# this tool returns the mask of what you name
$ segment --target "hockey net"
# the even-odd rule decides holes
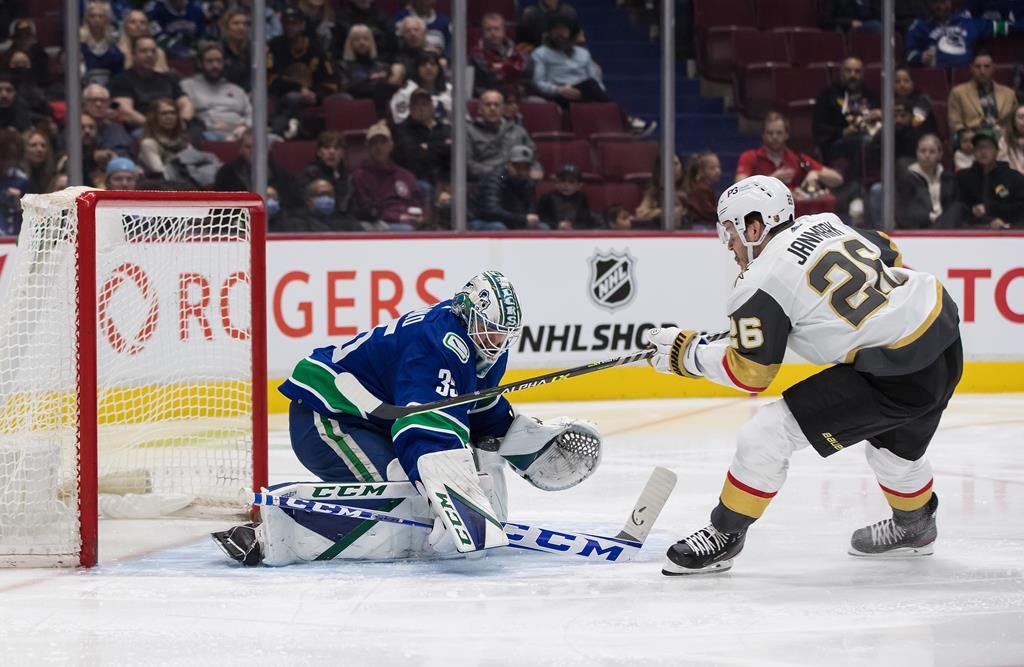
[[[0,565],[95,565],[97,558],[98,516],[145,517],[175,512],[240,512],[239,491],[266,483],[266,391],[264,318],[264,214],[259,196],[231,193],[108,192],[72,187],[63,192],[24,197],[22,229],[13,262],[7,262],[0,308]]]

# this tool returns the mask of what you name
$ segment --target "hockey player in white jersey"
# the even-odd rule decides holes
[[[742,550],[747,530],[762,515],[785,481],[790,455],[809,444],[824,458],[866,440],[865,456],[892,511],[892,517],[853,532],[849,553],[858,556],[930,555],[937,534],[935,516],[938,500],[932,489],[932,470],[924,454],[963,371],[957,307],[934,276],[901,267],[895,247],[881,234],[854,230],[829,213],[794,218],[794,203],[789,189],[775,177],[752,176],[730,187],[720,198],[718,209],[720,238],[733,253],[741,271],[728,300],[729,334],[721,338],[675,328],[651,329],[647,341],[657,349],[651,362],[656,370],[692,378],[701,377],[748,393],[765,390],[776,374],[787,347],[808,361],[830,367],[784,391],[781,399],[765,405],[739,430],[735,453],[710,524],[669,547],[664,575],[724,572]]]
[[[508,518],[504,471],[509,467],[536,487],[546,490],[565,490],[590,476],[600,462],[600,435],[592,424],[564,417],[544,423],[517,413],[502,396],[386,420],[370,414],[374,404],[420,405],[497,386],[505,370],[508,353],[522,326],[522,312],[516,291],[504,274],[487,270],[471,278],[453,298],[412,312],[341,343],[318,348],[299,361],[279,390],[290,399],[289,425],[291,444],[300,462],[327,484],[290,483],[270,487],[271,493],[392,513],[403,518],[434,523],[434,531],[333,515],[312,514],[279,507],[261,507],[261,524],[244,524],[212,535],[229,556],[248,565],[278,565],[311,560],[411,558],[473,553],[509,544],[500,524]]]

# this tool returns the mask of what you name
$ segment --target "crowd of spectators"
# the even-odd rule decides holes
[[[451,22],[431,0],[409,0],[388,14],[372,0],[268,0],[265,21],[267,37],[268,128],[270,143],[316,143],[306,165],[278,165],[271,150],[267,204],[271,231],[407,231],[450,228],[452,127]],[[247,0],[83,0],[77,63],[83,80],[81,128],[85,184],[99,188],[252,190],[253,119],[251,92],[251,2]],[[489,11],[478,16],[469,50],[475,112],[469,119],[467,145],[470,214],[474,229],[605,228],[605,212],[590,210],[579,167],[567,161],[555,173],[545,174],[519,110],[519,100],[556,103],[567,110],[572,103],[609,101],[599,66],[590,55],[576,9],[561,0],[539,0],[511,16]],[[68,184],[68,164],[63,127],[66,123],[61,71],[68,63],[58,44],[40,44],[30,4],[15,0],[3,10],[0,49],[0,154],[0,234],[16,234],[20,219],[18,199],[24,194],[53,191]],[[357,132],[325,129],[327,101],[369,100],[377,118]],[[638,138],[651,134],[656,125],[623,115],[622,129]],[[537,186],[543,182],[554,189],[537,197]],[[613,215],[613,226],[622,227],[625,221]]]

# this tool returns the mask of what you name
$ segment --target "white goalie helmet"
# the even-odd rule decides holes
[[[488,363],[493,363],[518,339],[522,326],[522,310],[515,290],[510,281],[498,271],[486,271],[472,277],[453,297],[452,309],[465,321],[468,335],[480,356]]]
[[[792,194],[788,187],[780,180],[770,176],[756,175],[744,179],[729,188],[721,195],[718,205],[718,234],[723,243],[728,244],[730,232],[732,227],[742,244],[747,247],[748,259],[753,260],[752,252],[753,248],[762,244],[772,228],[785,224],[794,218],[795,207]],[[752,241],[746,238],[745,233],[747,224],[746,219],[752,213],[759,213],[764,225],[764,230],[760,238]]]

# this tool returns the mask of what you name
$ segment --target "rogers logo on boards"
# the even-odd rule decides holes
[[[157,330],[160,321],[161,303],[157,290],[149,274],[137,264],[126,262],[114,268],[101,286],[97,301],[97,314],[99,331],[116,353],[134,355],[142,352]],[[192,332],[198,327],[199,339],[210,341],[216,339],[210,309],[214,305],[213,284],[209,277],[197,272],[186,272],[178,274],[176,294],[178,321],[177,337],[181,342],[196,338]],[[237,326],[232,318],[231,307],[233,290],[240,285],[249,288],[250,280],[248,272],[236,271],[227,276],[218,289],[214,315],[218,316],[222,331],[230,338],[236,340],[248,340],[251,336],[251,328]],[[138,319],[131,313],[145,311],[145,316],[136,331],[130,335],[123,331],[125,321]]]

